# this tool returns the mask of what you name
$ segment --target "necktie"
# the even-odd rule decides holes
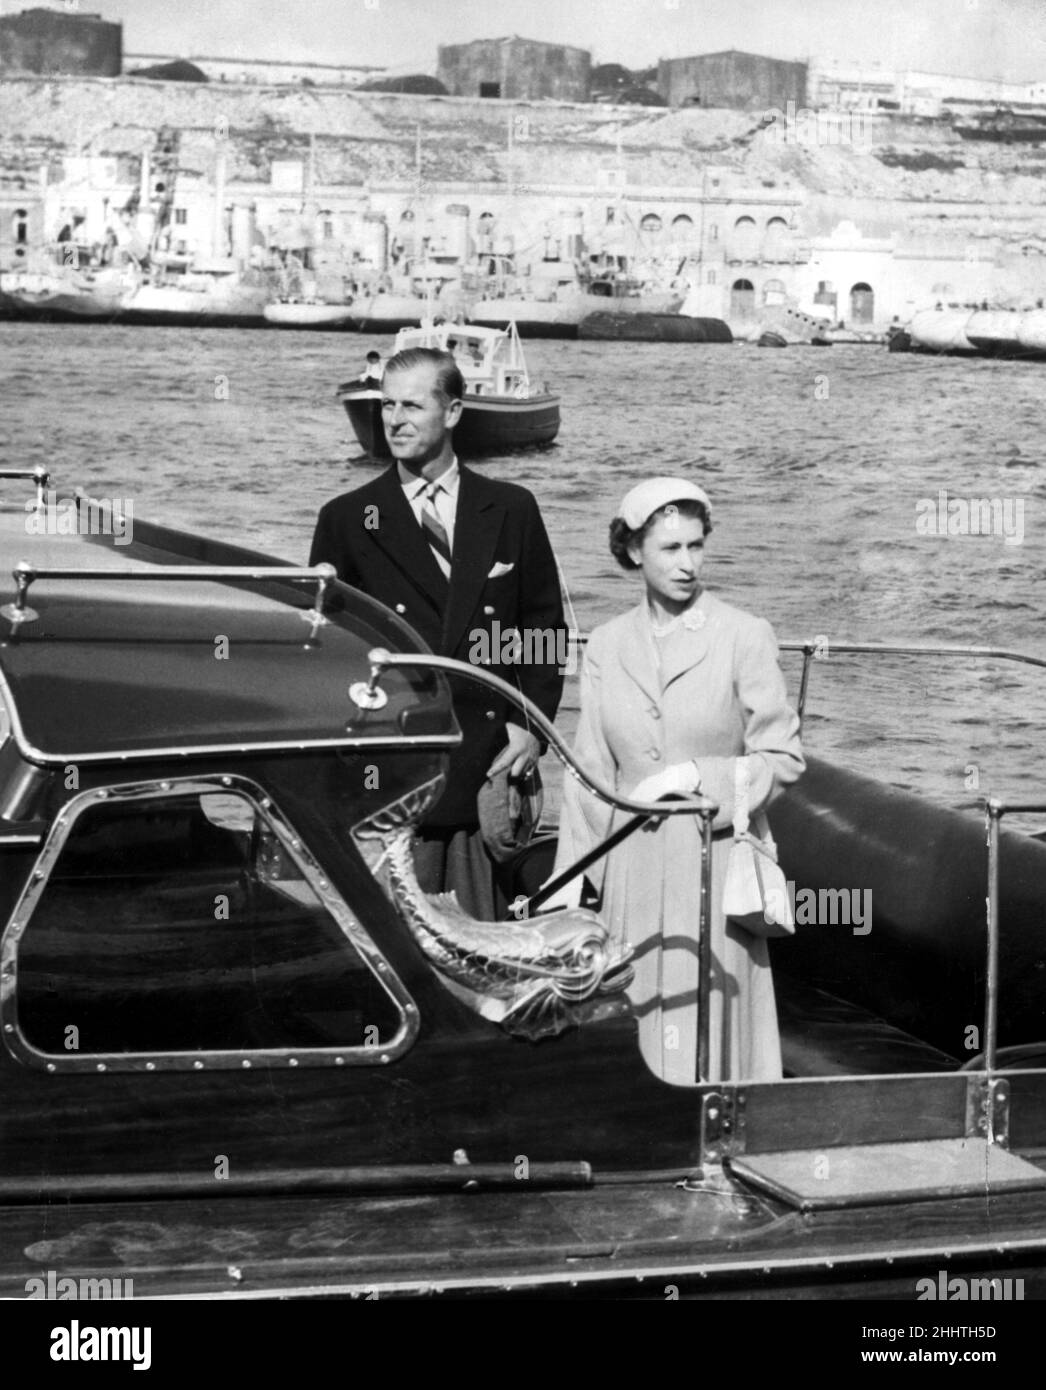
[[[451,546],[447,531],[436,510],[435,496],[441,485],[438,481],[426,485],[422,509],[422,526],[431,549],[444,575],[449,578],[451,569]]]

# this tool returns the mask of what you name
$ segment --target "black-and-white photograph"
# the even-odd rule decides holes
[[[630,1301],[868,1305],[823,1364],[1003,1362],[1010,1305],[1046,1297],[1046,537],[1046,11],[1037,0],[104,0],[0,5],[0,1297],[75,1302],[30,1336],[39,1362],[175,1366],[148,1323],[159,1302],[287,1305],[321,1301]]]

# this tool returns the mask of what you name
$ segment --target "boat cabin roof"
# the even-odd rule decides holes
[[[444,684],[426,673],[390,672],[381,685],[388,698],[383,707],[364,711],[350,698],[350,687],[369,678],[368,653],[377,646],[397,651],[426,650],[411,628],[368,597],[330,578],[317,613],[318,571],[122,516],[97,503],[51,495],[36,512],[0,503],[0,568],[9,576],[0,598],[0,724],[7,723],[24,758],[45,764],[266,749],[428,744],[448,748],[460,740]],[[11,574],[21,564],[25,592]]]

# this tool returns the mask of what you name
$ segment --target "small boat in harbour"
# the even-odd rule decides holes
[[[429,319],[419,329],[403,328],[395,340],[395,353],[413,347],[433,347],[453,354],[465,380],[465,392],[462,416],[453,434],[455,451],[462,457],[501,453],[553,442],[561,425],[559,396],[532,383],[517,332],[511,325],[506,331],[477,325],[450,324]],[[381,420],[382,391],[361,381],[350,381],[340,386],[337,392],[362,447],[373,458],[391,457]]]
[[[1024,351],[1020,339],[1021,314],[1012,310],[979,310],[970,314],[964,330],[966,338],[981,355],[989,356],[1012,357],[1022,355]]]
[[[970,309],[925,309],[914,314],[907,328],[911,344],[911,351],[953,354],[976,354],[976,349],[966,335],[965,329],[970,317]]]
[[[1000,358],[1041,360],[1046,357],[1046,310],[1039,308],[1029,310],[987,309],[974,310],[962,308],[924,310],[915,314],[903,334],[893,334],[889,343],[891,351],[935,352]],[[906,349],[899,345],[901,337],[911,341]]]
[[[282,299],[265,305],[263,312],[265,321],[269,326],[288,329],[335,330],[347,330],[355,328],[353,309],[351,303],[337,304],[306,300]]]
[[[1034,356],[1046,356],[1046,309],[1038,308],[1021,313],[1017,329],[1017,337],[1023,355]]]
[[[759,334],[757,341],[757,346],[767,348],[784,348],[788,346],[788,339],[781,333],[775,330],[765,330]]]

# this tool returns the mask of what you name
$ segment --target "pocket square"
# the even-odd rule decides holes
[[[514,568],[514,562],[499,562],[494,564],[487,577],[489,579],[495,579],[503,576],[511,572]]]

